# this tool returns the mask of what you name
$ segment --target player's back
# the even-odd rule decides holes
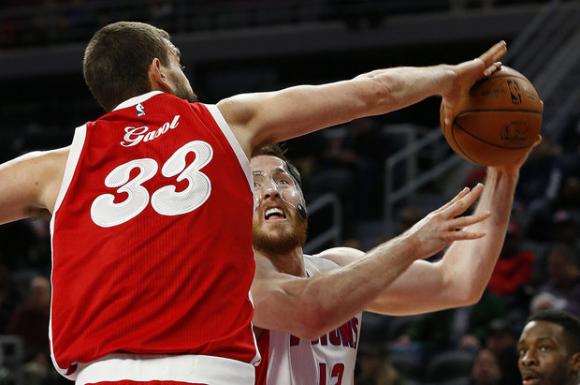
[[[189,103],[170,94],[153,92],[129,100],[99,119],[77,129],[51,224],[53,253],[53,299],[51,315],[51,340],[53,359],[61,371],[73,371],[76,363],[87,362],[112,353],[161,354],[196,354],[222,357],[248,362],[255,359],[256,353],[251,326],[253,311],[248,295],[254,271],[254,261],[251,247],[252,195],[248,161],[216,106]]]

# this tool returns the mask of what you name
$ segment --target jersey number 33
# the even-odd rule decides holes
[[[159,166],[156,160],[149,158],[136,159],[118,166],[107,175],[104,182],[108,188],[117,188],[116,193],[126,193],[128,197],[123,201],[115,203],[115,194],[102,194],[95,198],[91,206],[91,218],[96,225],[107,228],[122,224],[137,216],[151,203],[152,208],[160,215],[173,216],[189,213],[202,205],[209,197],[211,193],[211,180],[200,170],[212,160],[213,150],[209,144],[203,141],[196,140],[187,143],[174,152],[164,164],[161,170],[162,175],[169,178],[177,176],[176,181],[180,182],[185,180],[189,183],[183,191],[177,192],[174,185],[163,186],[151,194],[142,184],[153,178],[157,173]],[[195,153],[195,160],[190,164],[186,165],[186,156],[190,153]],[[134,169],[138,169],[138,174],[131,179],[131,173]]]

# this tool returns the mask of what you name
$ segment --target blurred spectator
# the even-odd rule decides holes
[[[32,265],[28,259],[28,256],[31,248],[38,244],[38,241],[32,229],[27,221],[18,221],[2,225],[2,229],[0,232],[0,239],[1,251],[5,257],[3,262],[9,270],[14,271],[18,269],[28,268]]]
[[[20,367],[16,375],[18,385],[46,385],[51,372],[51,365],[47,355],[44,353],[36,353],[31,360]]]
[[[580,148],[580,111],[575,111],[563,133],[563,137],[561,141],[565,150],[569,152],[577,152]]]
[[[559,158],[561,151],[559,146],[555,145],[544,139],[532,152],[521,170],[520,177],[516,192],[516,199],[521,202],[533,212],[541,209],[547,205],[551,200],[555,198],[561,174],[558,163]]]
[[[498,261],[492,274],[488,287],[491,292],[504,299],[505,303],[514,309],[525,309],[524,312],[527,312],[528,303],[527,297],[525,297],[524,286],[531,284],[532,278],[534,258],[534,254],[529,251],[521,251],[521,244],[523,237],[519,225],[515,223],[510,223],[507,232],[503,247]]]
[[[405,381],[393,366],[386,350],[375,343],[369,343],[367,344],[361,344],[359,348],[358,361],[357,367],[359,371],[356,377],[356,385],[404,385]]]
[[[14,334],[19,336],[24,340],[26,351],[29,356],[34,356],[39,353],[43,353],[47,351],[49,345],[48,336],[48,328],[50,312],[50,302],[51,296],[49,280],[42,276],[35,276],[30,283],[30,290],[24,302],[17,307],[9,323],[7,330],[8,334]]]
[[[471,372],[470,383],[472,385],[498,385],[502,384],[502,373],[496,357],[489,349],[481,349],[478,353],[474,361]]]
[[[421,343],[425,351],[427,360],[433,354],[449,350],[465,349],[474,351],[478,349],[485,335],[487,325],[494,319],[506,316],[506,310],[502,302],[492,293],[486,290],[478,303],[472,306],[447,310],[426,314],[410,324],[405,335],[398,340],[403,343],[409,340]]]
[[[0,264],[0,334],[6,334],[6,328],[17,303],[19,298],[12,284],[12,278],[8,269],[2,264]]]
[[[556,223],[564,224],[564,220],[554,216],[555,213],[565,213],[573,223],[577,225],[580,215],[580,180],[578,176],[580,172],[580,154],[561,154],[559,149],[552,150],[552,154],[547,158],[543,159],[547,164],[542,166],[545,170],[528,170],[531,174],[526,178],[521,178],[517,189],[526,189],[531,185],[545,183],[544,193],[538,195],[534,200],[525,202],[528,209],[529,221],[528,234],[533,240],[540,241],[573,242],[580,246],[580,242],[576,238],[572,239],[570,232],[562,233],[558,231],[544,231]],[[522,169],[522,173],[528,165]],[[541,172],[547,172],[543,176]],[[572,225],[572,222],[565,225]]]
[[[376,218],[382,215],[381,204],[382,190],[380,186],[382,179],[382,165],[390,150],[385,145],[385,141],[375,120],[371,118],[353,120],[348,129],[340,128],[326,132],[327,148],[324,152],[321,161],[323,173],[316,178],[323,180],[329,171],[342,179],[342,188],[347,190],[341,192],[344,201],[346,218],[354,218],[363,219]],[[324,183],[323,188],[328,189],[332,184]]]
[[[530,309],[532,313],[542,310],[564,310],[576,316],[580,316],[580,257],[577,251],[565,244],[557,244],[552,249],[548,259],[548,263],[549,281],[539,289],[536,295],[531,302]]]
[[[554,241],[560,243],[564,243],[576,248],[580,245],[580,241],[578,237],[578,218],[576,218],[573,212],[565,210],[558,210],[552,215],[553,230],[552,232]],[[579,190],[578,194],[580,194]]]
[[[502,384],[506,385],[521,384],[521,379],[517,365],[517,337],[515,331],[507,320],[503,319],[494,319],[488,326],[487,333],[485,339],[485,346],[489,351],[493,353],[497,360],[502,376]]]

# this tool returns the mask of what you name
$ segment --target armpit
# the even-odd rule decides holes
[[[39,219],[50,219],[52,214],[49,210],[42,208],[33,207],[29,207],[25,210],[25,214],[27,218],[28,217]]]

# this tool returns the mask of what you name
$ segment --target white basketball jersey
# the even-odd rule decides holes
[[[362,313],[360,313],[339,327],[313,341],[303,340],[285,332],[265,330],[259,338],[260,351],[263,357],[262,364],[258,367],[257,380],[257,385],[353,385],[356,357],[360,334]],[[331,261],[323,258],[305,256],[305,267],[307,274],[311,277],[326,271],[337,269],[338,265]],[[267,367],[267,373],[263,372]]]

